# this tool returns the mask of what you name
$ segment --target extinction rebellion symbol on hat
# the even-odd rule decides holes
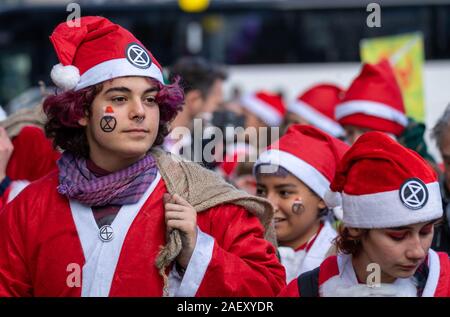
[[[410,178],[405,181],[402,185],[400,189],[400,199],[405,206],[410,209],[414,210],[421,209],[426,203],[428,199],[428,190],[426,186],[420,179],[416,178]]]
[[[144,48],[140,45],[136,43],[133,43],[129,44],[126,50],[126,57],[129,62],[136,67],[144,69],[149,68],[151,64],[151,59],[145,48]]]

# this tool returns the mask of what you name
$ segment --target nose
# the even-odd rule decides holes
[[[417,237],[412,237],[405,254],[408,259],[412,261],[417,262],[423,260],[426,256],[426,251],[423,245],[422,245],[420,237],[416,236]]]
[[[273,206],[274,210],[278,210],[279,209],[278,206],[278,200],[275,194],[270,192],[269,192],[267,196],[267,198],[271,204]]]
[[[132,120],[136,118],[145,118],[145,107],[142,101],[140,100],[134,100],[128,105],[130,105],[129,114],[130,119]]]

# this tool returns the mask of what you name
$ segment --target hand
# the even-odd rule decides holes
[[[197,213],[193,207],[179,195],[175,194],[171,197],[169,193],[164,194],[165,214],[165,220],[167,228],[171,231],[174,229],[178,229],[180,231],[183,248],[177,259],[178,264],[185,269],[186,269],[195,248],[197,237]]]
[[[7,134],[5,129],[2,127],[0,127],[0,181],[4,179],[6,175],[6,169],[14,148],[12,143]]]

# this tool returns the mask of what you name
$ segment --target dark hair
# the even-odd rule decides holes
[[[46,136],[53,140],[53,144],[55,148],[59,147],[63,150],[67,150],[77,155],[87,158],[89,154],[89,147],[84,127],[80,126],[78,121],[87,115],[91,116],[91,105],[96,96],[103,89],[103,84],[101,83],[76,91],[71,90],[61,93],[56,93],[47,97],[44,101],[43,105],[43,109],[47,117],[47,121],[45,125]],[[160,118],[158,134],[153,145],[162,145],[165,136],[169,133],[168,123],[173,120],[182,107],[184,97],[183,92],[179,84],[179,79],[175,78],[172,84],[163,86],[160,82],[153,79],[148,79],[160,89],[155,98],[160,111]]]
[[[170,68],[169,79],[171,80],[177,76],[181,77],[181,84],[186,94],[192,90],[199,90],[204,98],[207,97],[214,83],[218,79],[224,80],[228,77],[226,71],[221,67],[212,63],[201,57],[182,57]]]
[[[353,256],[357,256],[361,252],[362,248],[362,244],[361,242],[363,238],[367,237],[368,233],[369,233],[369,229],[360,229],[360,234],[356,236],[352,236],[349,231],[348,227],[346,227],[341,223],[338,228],[338,236],[334,240],[334,244],[336,245],[337,251],[346,254],[350,254]]]

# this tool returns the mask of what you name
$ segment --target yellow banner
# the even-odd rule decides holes
[[[423,78],[424,50],[424,45],[423,36],[420,32],[400,35],[367,39],[363,39],[360,44],[361,62],[372,63],[376,63],[383,58],[389,59],[395,71],[397,80],[401,88],[404,100],[407,115],[420,122],[424,122],[425,116]]]

